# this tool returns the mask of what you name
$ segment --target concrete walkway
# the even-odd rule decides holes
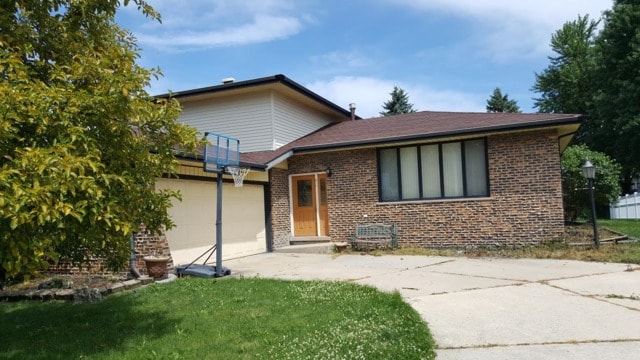
[[[459,257],[389,256],[345,255],[338,256],[307,254],[270,253],[226,261],[224,265],[230,268],[235,276],[289,279],[318,279],[350,281],[374,286],[385,291],[398,290],[428,323],[437,345],[438,359],[640,359],[640,267],[621,264],[610,264],[557,260],[471,259]]]

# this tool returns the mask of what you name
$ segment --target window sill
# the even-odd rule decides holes
[[[375,204],[380,206],[389,205],[395,205],[414,204],[437,203],[462,202],[490,201],[493,198],[489,197],[471,197],[467,198],[456,198],[448,199],[444,198],[440,199],[411,200],[403,201],[378,202]]]

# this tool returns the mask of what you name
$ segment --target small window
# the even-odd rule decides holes
[[[320,203],[322,206],[326,206],[327,204],[327,191],[326,180],[327,179],[323,178],[319,180],[320,184]]]
[[[312,185],[311,180],[297,180],[297,198],[298,202],[297,207],[309,207],[313,206],[312,193]]]
[[[378,152],[380,197],[381,201],[393,201],[419,199],[452,198],[489,196],[486,144],[485,138],[465,141],[395,148],[382,149]]]

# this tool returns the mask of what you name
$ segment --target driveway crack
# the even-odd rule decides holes
[[[617,343],[640,342],[640,338],[628,338],[624,339],[600,340],[597,339],[587,340],[576,340],[560,341],[540,342],[520,343],[510,344],[488,344],[464,346],[437,346],[436,349],[439,350],[452,350],[475,349],[487,348],[502,347],[536,346],[549,345],[563,345],[586,344],[613,343]]]
[[[547,283],[541,283],[541,284],[560,290],[570,293],[574,295],[592,299],[598,301],[602,302],[623,308],[629,310],[640,312],[640,310],[636,308],[616,303],[608,300],[605,295],[595,294],[586,294],[580,293],[576,291],[551,284]]]

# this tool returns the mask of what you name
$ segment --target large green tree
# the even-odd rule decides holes
[[[521,111],[518,105],[516,100],[509,99],[507,94],[503,95],[499,87],[496,87],[493,92],[491,96],[487,101],[486,110],[490,113],[520,113]]]
[[[380,115],[385,116],[395,115],[415,112],[417,111],[413,108],[413,104],[409,103],[408,93],[402,89],[396,86],[395,86],[390,94],[391,98],[383,104],[384,111],[380,112]]]
[[[581,113],[589,115],[576,137],[577,142],[588,145],[592,149],[606,154],[617,161],[622,167],[621,180],[625,191],[629,191],[632,177],[637,176],[640,171],[640,72],[640,0],[616,0],[610,10],[604,12],[602,19],[602,30],[596,34],[598,22],[591,20],[586,16],[567,23],[552,36],[551,47],[558,56],[550,57],[550,66],[536,77],[536,82],[532,89],[542,95],[536,99],[535,105],[540,112]]]
[[[157,177],[175,172],[174,148],[193,149],[198,143],[195,130],[176,122],[180,109],[177,101],[155,101],[145,90],[152,76],[158,76],[158,71],[145,69],[136,64],[139,50],[132,35],[118,26],[113,18],[121,4],[118,0],[18,0],[0,2],[0,283],[6,278],[37,273],[64,256],[79,264],[85,263],[90,256],[101,256],[112,269],[121,268],[129,255],[129,235],[143,224],[154,233],[173,225],[166,211],[177,192],[155,191],[154,182]],[[142,0],[134,0],[134,4],[148,17],[159,20],[159,15]]]
[[[552,36],[550,47],[556,55],[549,57],[550,62],[549,66],[536,76],[536,80],[532,90],[540,94],[540,97],[535,99],[534,105],[539,112],[550,113],[587,113],[591,107],[594,89],[593,78],[595,65],[594,54],[595,39],[598,22],[589,19],[588,14],[573,21],[565,23],[562,28],[556,31]]]
[[[597,39],[595,59],[596,63],[595,80],[596,88],[593,109],[589,114],[593,120],[587,122],[584,133],[584,140],[591,148],[605,153],[617,160],[623,166],[623,177],[626,183],[640,171],[640,0],[616,0],[612,9],[604,12],[602,30]]]

